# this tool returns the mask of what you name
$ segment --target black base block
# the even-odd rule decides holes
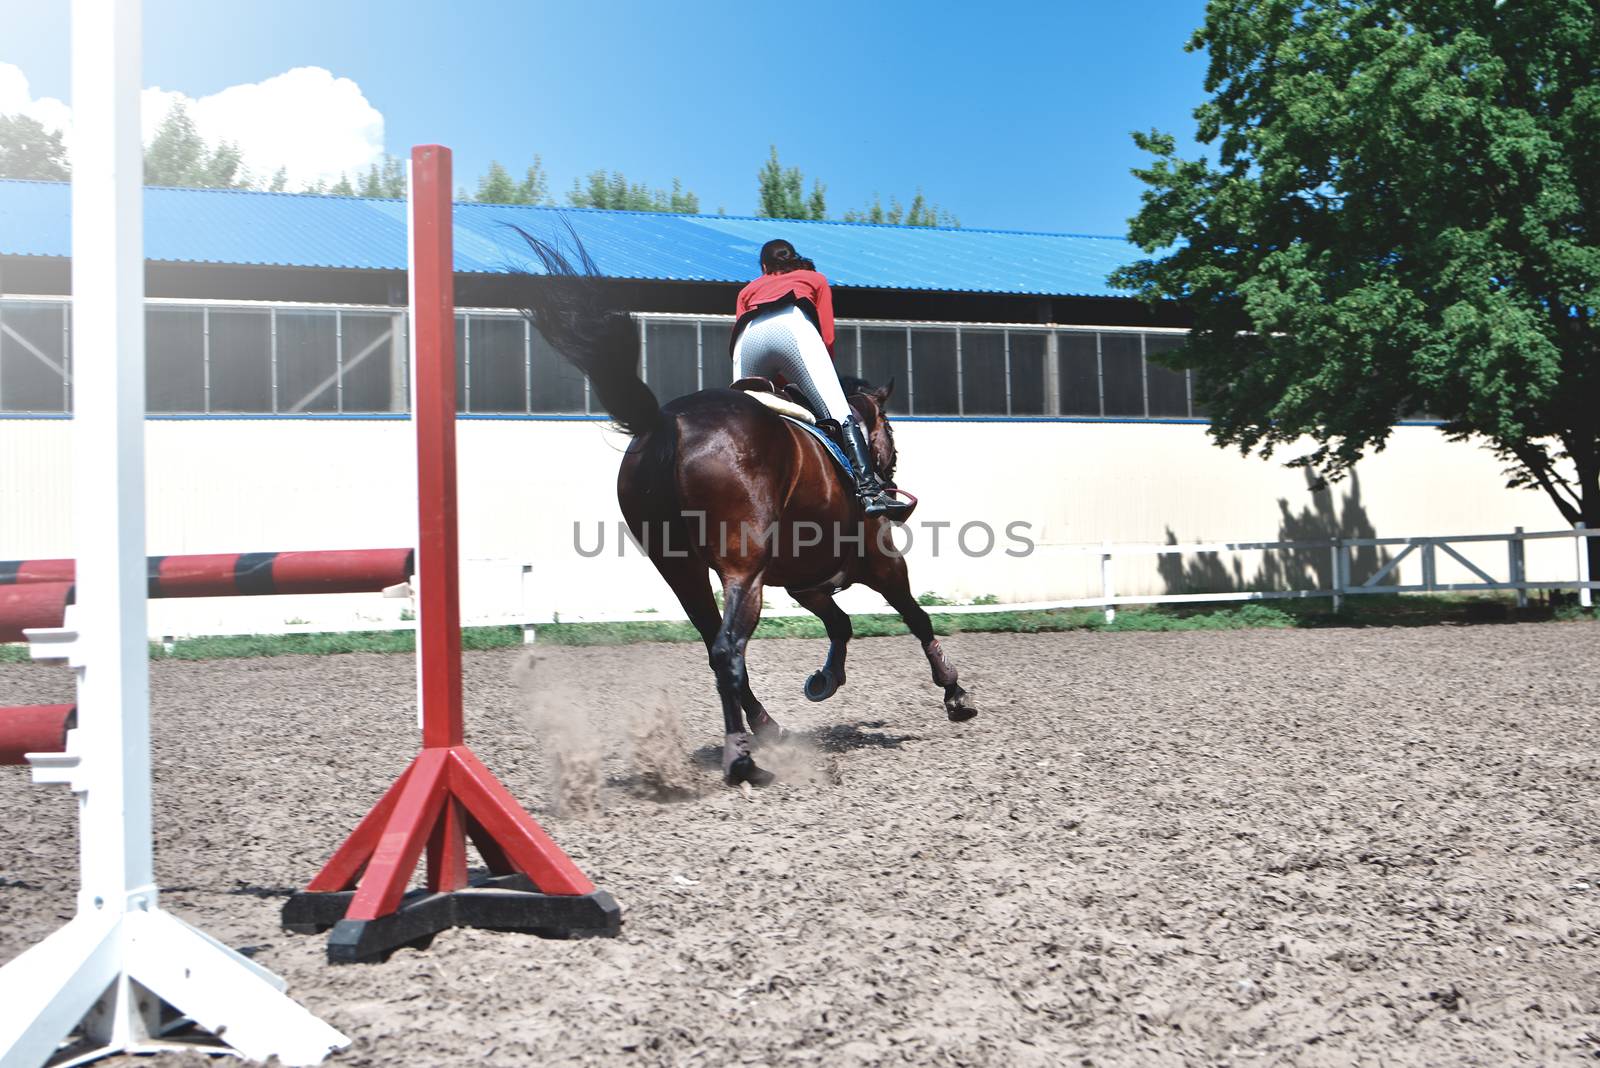
[[[282,910],[282,926],[295,933],[317,933],[332,928],[328,943],[329,963],[362,963],[381,960],[400,947],[427,943],[435,935],[454,926],[530,933],[550,938],[613,937],[621,931],[621,909],[609,893],[601,889],[582,896],[544,894],[535,890],[526,876],[516,874],[482,879],[465,889],[446,894],[417,889],[408,893],[394,913],[371,920],[344,919],[355,891],[293,894]]]

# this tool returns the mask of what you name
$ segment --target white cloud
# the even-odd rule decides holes
[[[64,130],[70,123],[70,107],[61,100],[49,97],[33,98],[27,77],[21,69],[12,64],[0,62],[0,115],[23,114],[35,119],[49,130]]]
[[[245,167],[263,184],[281,167],[287,170],[289,188],[296,189],[319,180],[333,182],[342,174],[355,176],[383,157],[384,119],[352,79],[337,77],[321,67],[298,67],[256,83],[236,85],[196,99],[179,92],[154,87],[143,90],[141,106],[144,139],[147,144],[176,101],[185,104],[201,136],[212,145],[228,140],[239,147]],[[32,98],[26,76],[16,66],[0,62],[0,114],[26,113],[52,129],[67,130],[70,144],[70,107],[54,98]]]

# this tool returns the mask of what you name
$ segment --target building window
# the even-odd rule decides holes
[[[1007,334],[1009,414],[1015,416],[1037,416],[1046,414],[1047,408],[1046,400],[1050,390],[1047,362],[1050,336],[1048,332],[1008,330]]]
[[[838,324],[833,360],[840,377],[860,377],[876,388],[895,382],[890,414],[984,419],[1010,417],[1205,418],[1193,372],[1169,369],[1161,360],[1184,343],[1181,332],[987,324],[969,326],[847,321]],[[159,303],[146,306],[147,404],[152,413],[284,414],[401,413],[409,411],[408,324],[405,309],[342,307]],[[462,413],[604,415],[584,378],[514,311],[470,311],[456,314],[458,408]],[[0,299],[0,413],[59,413],[71,411],[70,301],[44,298]],[[638,314],[639,363],[646,382],[663,403],[696,390],[730,382],[732,317]]]
[[[733,380],[731,351],[732,321],[707,321],[703,320],[699,323],[701,331],[702,388],[726,386]],[[840,363],[842,374],[847,364]]]
[[[148,411],[165,413],[204,412],[208,410],[206,380],[206,311],[199,308],[155,306],[146,309],[146,394]]]
[[[696,323],[691,321],[645,321],[643,331],[642,359],[645,381],[661,403],[700,390],[699,356],[699,334]]]
[[[340,411],[356,413],[403,412],[409,409],[409,353],[408,320],[403,312],[364,311],[340,311],[341,354]]]
[[[837,326],[833,353],[834,363],[841,379],[851,378],[862,379],[857,328],[852,326]]]
[[[468,395],[471,399],[468,411],[483,413],[525,413],[529,407],[527,398],[529,342],[527,324],[521,317],[473,315],[467,316],[469,331]]]
[[[964,330],[960,332],[961,354],[962,414],[999,416],[1008,415],[1007,332],[1002,330]]]
[[[6,302],[0,309],[0,411],[60,413],[68,410],[69,363],[66,304],[46,302]]]
[[[895,390],[889,401],[888,410],[891,415],[909,414],[910,389],[907,354],[909,330],[902,327],[881,328],[873,327],[861,327],[858,333],[861,376],[877,388],[887,385],[891,380],[895,382]]]
[[[209,411],[221,413],[264,413],[276,411],[274,395],[276,364],[273,310],[209,309],[207,364],[209,372]]]
[[[570,414],[582,414],[587,412],[587,382],[584,376],[555,350],[537,331],[531,331],[531,392],[529,410],[535,413]]]
[[[1154,418],[1169,417],[1187,417],[1190,413],[1187,373],[1169,368],[1157,362],[1158,355],[1180,348],[1184,342],[1180,335],[1143,334],[1145,349],[1145,369],[1150,416]]]
[[[1141,335],[1134,333],[1101,333],[1099,337],[1103,407],[1103,414],[1112,417],[1146,417],[1142,345]]]
[[[277,410],[288,413],[338,411],[339,389],[339,325],[337,312],[280,309],[275,314]]]

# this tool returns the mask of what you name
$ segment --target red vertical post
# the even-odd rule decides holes
[[[302,893],[284,905],[284,924],[303,932],[333,925],[327,952],[334,962],[378,959],[391,950],[455,925],[572,934],[614,935],[622,924],[620,911],[610,895],[596,888],[464,743],[458,557],[451,154],[442,146],[426,145],[413,148],[410,203],[413,406],[418,452],[418,659],[423,726],[421,752]],[[469,833],[494,876],[489,886],[468,886],[466,840]],[[407,903],[407,885],[425,852],[428,893]]]
[[[419,538],[417,568],[420,589],[418,636],[424,747],[449,747],[463,744],[462,682],[457,520],[455,315],[453,290],[452,171],[450,150],[435,144],[413,148],[410,287],[414,319],[414,417],[418,449]]]

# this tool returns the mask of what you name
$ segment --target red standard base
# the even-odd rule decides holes
[[[284,907],[283,922],[288,929],[307,932],[335,927],[328,958],[336,963],[381,959],[398,946],[426,941],[440,930],[456,925],[532,931],[551,936],[614,935],[620,927],[620,911],[607,893],[599,891],[465,745],[424,748],[302,893],[294,895]],[[466,839],[471,838],[491,874],[487,889],[468,886]],[[407,894],[410,879],[425,849],[427,856],[427,891]]]

